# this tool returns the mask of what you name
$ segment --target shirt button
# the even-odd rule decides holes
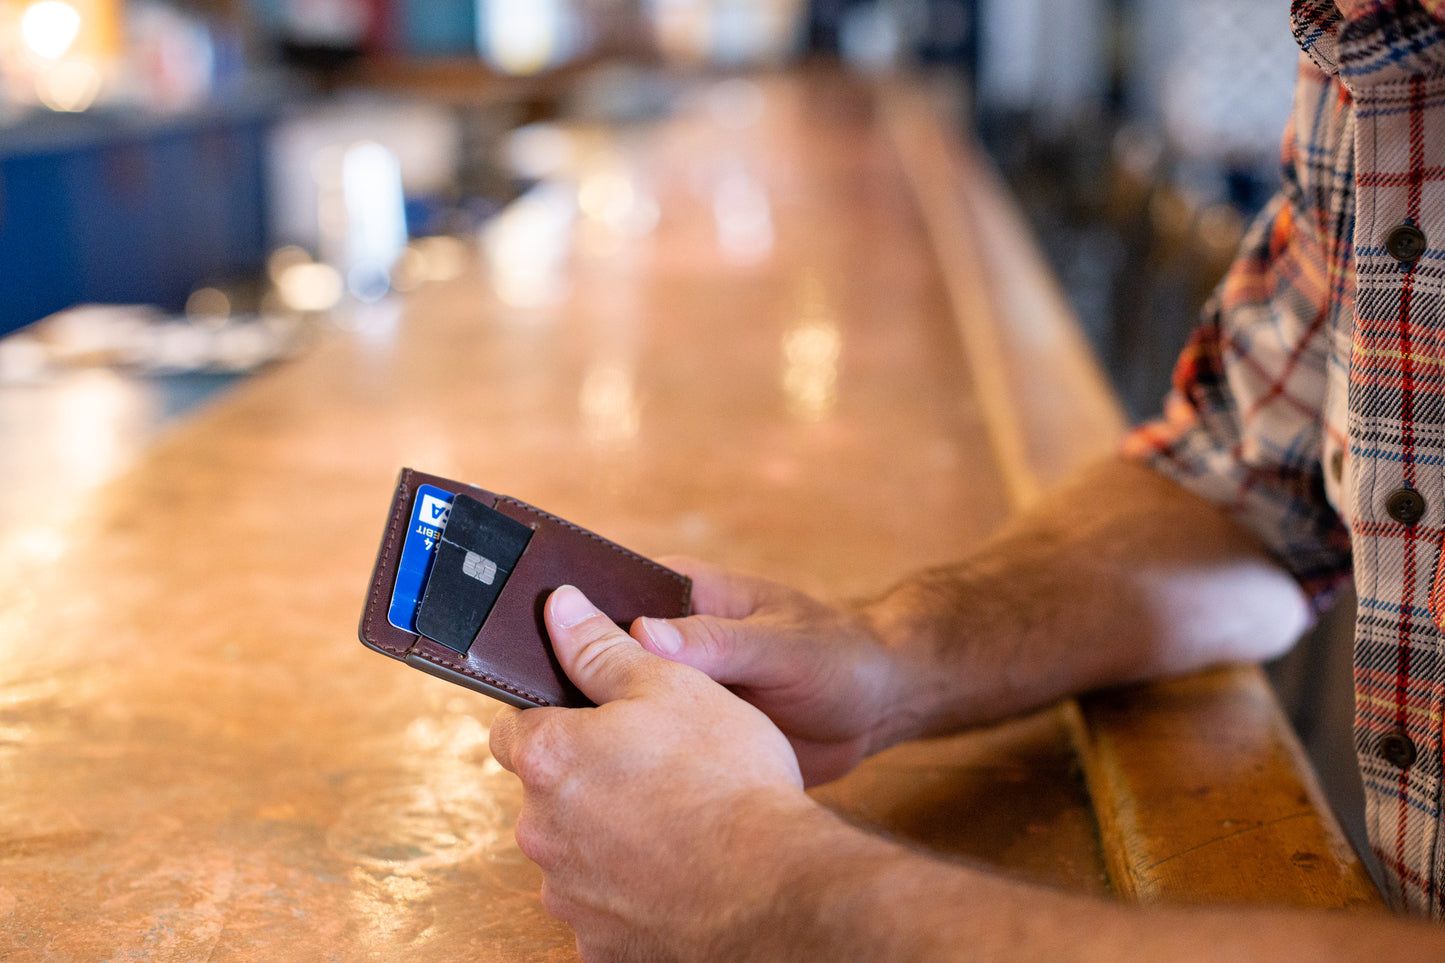
[[[1403,732],[1396,731],[1387,734],[1382,737],[1377,747],[1378,755],[1387,762],[1401,769],[1409,768],[1417,760],[1417,750],[1415,745],[1409,737]]]
[[[1385,247],[1390,256],[1401,263],[1408,263],[1416,260],[1426,251],[1427,241],[1423,232],[1413,224],[1403,223],[1392,227],[1385,238]]]
[[[1424,515],[1426,507],[1425,500],[1417,491],[1409,488],[1400,488],[1391,493],[1388,497],[1386,503],[1386,510],[1390,517],[1396,521],[1408,526],[1414,524]]]
[[[1342,480],[1345,455],[1343,449],[1336,449],[1332,454],[1330,458],[1330,473],[1334,482],[1338,485]]]

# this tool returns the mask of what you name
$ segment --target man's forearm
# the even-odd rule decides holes
[[[898,703],[910,714],[895,721],[888,742],[986,722],[1098,686],[1184,672],[1220,662],[1268,658],[1286,649],[1310,623],[1309,605],[1297,584],[1250,535],[1218,509],[1143,466],[1116,458],[1100,463],[1013,522],[978,553],[961,563],[920,573],[862,609],[868,622],[910,668],[899,680],[914,690]]]
[[[752,837],[767,854],[757,862],[774,889],[764,918],[747,928],[744,942],[720,954],[718,958],[936,961],[974,959],[1010,963],[1085,961],[1167,960],[1173,963],[1302,959],[1325,962],[1377,960],[1384,951],[1397,963],[1445,960],[1445,932],[1434,926],[1373,913],[1351,914],[1251,908],[1131,909],[1123,906],[1034,886],[921,855],[848,826],[821,808],[795,808],[785,818],[773,813]]]

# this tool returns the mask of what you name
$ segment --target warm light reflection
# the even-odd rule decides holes
[[[231,312],[230,300],[225,293],[215,288],[206,287],[195,290],[188,298],[185,305],[185,315],[191,321],[209,324],[222,323],[228,318]]]
[[[638,435],[640,424],[640,405],[636,397],[633,377],[630,372],[617,365],[602,365],[592,369],[583,381],[579,395],[579,407],[584,431],[590,443],[599,449],[616,450],[629,447]]]
[[[66,480],[67,496],[78,495],[112,478],[128,465],[136,450],[142,427],[154,420],[153,399],[139,393],[121,377],[108,370],[79,371],[54,387],[52,410],[43,434],[50,448],[57,476]]]
[[[18,528],[4,544],[6,556],[12,560],[36,565],[52,563],[59,560],[64,555],[70,540],[61,529],[52,525],[41,525]]]
[[[27,48],[38,57],[48,60],[58,60],[68,53],[78,37],[82,24],[81,14],[74,6],[61,0],[41,0],[28,6],[21,18],[20,25],[21,36]]]
[[[624,166],[604,163],[584,175],[578,188],[578,205],[584,215],[604,226],[612,233],[622,237],[635,238],[645,236],[655,228],[660,218],[659,206],[654,197],[640,185]]]
[[[417,238],[403,251],[393,271],[392,284],[395,289],[403,292],[412,290],[421,284],[429,282],[443,282],[453,280],[463,273],[474,252],[464,241],[447,236]]]
[[[311,263],[312,259],[310,254],[303,248],[293,245],[287,245],[275,250],[267,259],[267,273],[273,284],[280,284],[281,279],[288,269],[296,265]]]
[[[103,81],[100,71],[90,62],[82,59],[71,59],[62,61],[39,71],[36,77],[36,95],[45,106],[58,112],[82,112],[92,106],[101,92]]]
[[[771,206],[763,185],[744,171],[738,170],[721,176],[714,186],[713,203],[717,241],[722,254],[729,261],[746,264],[763,260],[771,253],[774,243],[774,231]]]
[[[278,292],[284,304],[293,310],[307,312],[328,310],[336,305],[341,299],[344,289],[339,273],[328,265],[310,262],[294,264],[282,270],[276,282]]]
[[[372,945],[423,945],[435,935],[433,895],[435,883],[455,878],[456,867],[474,862],[499,849],[511,848],[510,826],[518,806],[510,775],[486,770],[488,729],[471,715],[450,714],[439,717],[421,716],[406,727],[389,758],[401,761],[381,779],[352,789],[325,837],[330,855],[350,864],[348,903],[363,940]]]
[[[474,248],[459,238],[440,235],[420,238],[414,242],[413,247],[422,257],[424,279],[428,281],[445,282],[461,276],[474,256]]]
[[[798,319],[787,331],[783,340],[783,387],[790,413],[804,421],[818,421],[830,414],[836,405],[842,338],[840,330],[827,309],[821,284],[815,278],[805,281],[802,303]]]

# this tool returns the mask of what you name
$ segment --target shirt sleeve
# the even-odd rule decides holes
[[[1336,387],[1331,385],[1331,369],[1340,363],[1332,351],[1344,299],[1333,296],[1336,278],[1318,226],[1302,213],[1298,191],[1287,184],[1253,223],[1230,270],[1204,309],[1200,322],[1178,360],[1162,416],[1133,430],[1121,450],[1223,508],[1262,540],[1320,608],[1350,575],[1351,559],[1349,533],[1326,495],[1322,462],[1330,391],[1344,391],[1344,371],[1336,371]]]

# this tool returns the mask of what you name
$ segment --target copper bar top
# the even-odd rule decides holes
[[[0,525],[0,957],[13,961],[114,959],[563,960],[575,958],[570,932],[540,909],[537,874],[510,837],[521,793],[485,748],[495,703],[364,650],[354,629],[396,472],[404,464],[517,496],[647,554],[692,553],[837,597],[879,591],[904,573],[975,547],[1011,510],[939,264],[875,95],[832,77],[702,87],[666,119],[645,126],[571,131],[569,255],[539,290],[517,290],[494,261],[383,304],[345,309],[305,356],[273,368],[162,436],[124,473],[90,489],[69,484]],[[1077,712],[1068,706],[975,734],[895,749],[817,794],[855,819],[952,856],[972,857],[1038,881],[1101,894],[1110,888],[1079,759]],[[637,220],[618,219],[606,197],[624,196]]]

